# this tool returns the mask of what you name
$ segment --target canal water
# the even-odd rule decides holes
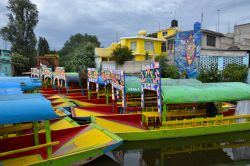
[[[229,166],[250,166],[250,132],[237,132],[239,133],[234,133],[208,136],[171,139],[152,141],[148,141],[126,142],[121,146],[113,151],[87,164],[87,166],[121,166],[119,165],[126,166]]]

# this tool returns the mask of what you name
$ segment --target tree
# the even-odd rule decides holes
[[[47,38],[39,37],[38,43],[38,47],[37,51],[39,56],[43,56],[43,55],[51,53],[50,52],[49,45],[46,39]]]
[[[214,64],[210,65],[210,67],[201,67],[199,70],[199,74],[197,78],[199,80],[203,82],[204,83],[217,82],[221,82],[222,80],[222,74],[218,69],[217,64]]]
[[[167,78],[178,79],[180,77],[178,68],[177,67],[173,65],[169,65],[167,62],[167,60],[166,56],[162,56],[162,55],[160,56],[156,56],[155,59],[156,62],[159,62],[161,71],[161,74],[162,78]]]
[[[26,67],[26,71],[28,69],[35,64],[35,58],[36,52],[35,48],[36,44],[36,39],[35,35],[34,30],[38,22],[38,13],[36,5],[30,2],[30,0],[9,0],[7,8],[9,12],[7,15],[9,20],[8,24],[0,30],[0,33],[4,40],[6,40],[10,42],[12,46],[11,49],[12,53],[16,53],[23,56],[23,57],[28,58],[28,62]]]
[[[17,53],[13,53],[11,57],[11,61],[14,68],[14,75],[21,75],[23,71],[24,73],[26,69],[25,68],[26,65],[29,65],[27,64],[28,62],[28,58],[23,56],[24,55],[21,55]]]
[[[66,71],[75,71],[81,66],[85,65],[88,67],[94,63],[94,48],[96,47],[100,47],[100,43],[97,38],[96,36],[92,35],[85,34],[83,35],[79,33],[70,37],[70,39],[66,41],[63,48],[58,52],[60,56],[59,61],[60,65],[65,67]],[[77,58],[85,57],[85,59],[87,55],[87,59],[91,59],[92,60],[90,64],[90,61],[89,64],[84,62]],[[79,61],[79,62],[76,61],[80,60]]]
[[[133,59],[133,55],[131,50],[126,46],[119,46],[117,47],[116,47],[113,51],[111,55],[112,55],[116,63],[116,64],[121,65],[123,65],[125,61],[128,61]]]
[[[96,45],[90,42],[88,43],[82,47],[79,47],[75,49],[72,53],[72,57],[69,64],[67,64],[73,67],[71,69],[74,71],[78,71],[80,69],[84,68],[85,66],[90,67],[95,67],[95,59],[94,54],[93,52],[96,46]]]
[[[223,73],[223,81],[228,82],[246,82],[248,74],[248,69],[246,65],[230,64],[226,66],[222,73]]]

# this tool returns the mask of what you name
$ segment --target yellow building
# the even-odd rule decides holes
[[[120,42],[118,43],[112,43],[109,47],[105,48],[95,48],[95,58],[96,64],[101,64],[103,60],[104,61],[109,61],[112,57],[112,53],[115,48],[120,45],[121,46],[126,46],[133,51],[134,59],[136,61],[142,61],[152,59],[156,56],[161,55],[166,53],[166,39],[160,39],[146,36],[146,31],[139,31],[138,36],[124,37],[120,38]],[[101,65],[97,65],[98,68]]]
[[[158,31],[157,34],[157,38],[161,39],[165,39],[166,41],[166,47],[167,53],[171,53],[169,52],[173,53],[174,51],[175,36],[178,31],[178,28],[176,27],[172,27],[170,28],[166,28],[168,29]]]
[[[162,55],[166,55],[174,52],[174,43],[175,35],[178,31],[178,27],[177,29],[178,24],[177,20],[172,20],[171,25],[171,27],[157,32],[157,38],[149,37],[148,38],[145,30],[139,31],[138,36],[124,37],[120,38],[120,41],[117,43],[112,43],[109,47],[105,48],[95,48],[95,59],[96,67],[99,69],[103,61],[108,61],[112,60],[112,53],[114,49],[118,46],[126,46],[130,49],[132,50],[134,57],[134,61],[137,61],[152,60],[157,56]]]

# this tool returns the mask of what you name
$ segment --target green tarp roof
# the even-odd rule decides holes
[[[218,102],[227,101],[231,101],[250,100],[250,85],[243,83],[238,82],[216,83],[203,83],[197,80],[193,79],[174,79],[162,78],[162,93],[163,103],[169,104],[192,103]],[[128,77],[125,79],[126,93],[141,93],[141,80],[137,77]]]
[[[186,84],[179,85],[181,84],[171,85],[163,85],[162,87],[162,91],[163,103],[170,104],[191,103],[217,102],[222,101],[233,101],[246,100],[250,99],[250,85],[242,83],[236,82],[232,82],[228,83],[212,83],[190,84],[184,85]]]

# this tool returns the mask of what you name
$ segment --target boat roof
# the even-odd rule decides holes
[[[21,91],[21,88],[14,88],[16,87],[10,88],[1,88],[0,86],[0,96],[11,95],[20,95],[24,93]]]
[[[65,75],[67,82],[71,82],[74,81],[79,82],[80,80],[79,73],[75,72],[69,72],[65,73]]]
[[[176,79],[162,78],[162,93],[163,103],[170,104],[193,103],[217,102],[227,101],[231,101],[250,100],[250,85],[244,83],[238,82],[234,82],[212,83],[203,83],[195,79]],[[137,77],[129,77],[125,79],[126,93],[141,93],[141,80]]]
[[[51,105],[51,102],[41,95],[39,94],[23,94],[21,95],[14,95],[0,96],[0,108],[1,112],[0,117],[0,125],[5,124],[22,123],[27,122],[31,122],[35,121],[52,119],[59,118],[55,113]]]
[[[41,82],[38,78],[22,77],[11,77],[7,76],[5,77],[0,77],[0,88],[21,88],[21,90],[32,90],[36,88],[40,88],[42,86]]]
[[[218,102],[227,101],[232,101],[249,100],[250,98],[250,85],[244,83],[236,82],[228,82],[224,83],[208,83],[186,84],[178,84],[166,85],[162,85],[162,93],[163,103],[170,104],[192,103]]]

